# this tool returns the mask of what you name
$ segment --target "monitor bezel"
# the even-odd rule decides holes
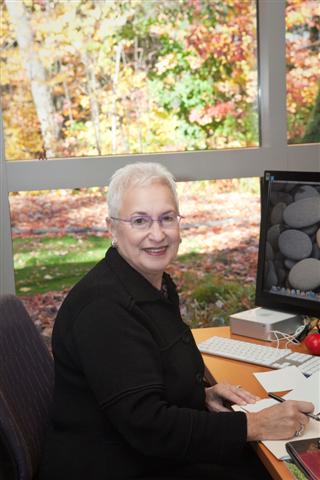
[[[275,176],[276,180],[287,181],[293,181],[305,183],[313,182],[320,183],[320,172],[315,172],[272,170],[266,170],[260,180],[261,211],[259,246],[257,268],[256,286],[255,305],[274,310],[305,315],[315,316],[320,318],[320,302],[314,302],[311,300],[292,297],[286,297],[271,293],[263,290],[263,283],[265,263],[267,228],[268,221],[267,216],[267,212],[270,183],[269,178]]]

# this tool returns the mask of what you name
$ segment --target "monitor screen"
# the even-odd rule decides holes
[[[266,171],[261,181],[261,219],[256,291],[256,305],[285,312],[291,312],[320,317],[320,172],[300,172]]]

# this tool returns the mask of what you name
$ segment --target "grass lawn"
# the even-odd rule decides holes
[[[110,239],[96,236],[85,236],[68,235],[60,237],[16,238],[13,241],[16,288],[19,295],[43,293],[54,290],[62,290],[69,288],[73,285],[104,256],[106,250],[110,244]]]
[[[110,244],[110,239],[105,237],[90,235],[70,235],[55,237],[45,237],[15,238],[13,242],[16,285],[18,295],[32,295],[55,291],[62,291],[70,288],[90,269],[102,258]],[[198,253],[194,247],[189,254],[180,255],[174,264],[169,267],[169,272],[177,283],[181,299],[181,307],[184,319],[190,326],[195,327],[228,324],[229,315],[234,312],[249,308],[253,305],[254,293],[254,285],[243,285],[243,282],[228,280],[225,273],[228,268],[228,260],[223,253],[214,255]],[[219,263],[226,266],[224,274],[214,272],[214,268],[204,269],[203,264],[208,265],[209,260],[213,266]]]

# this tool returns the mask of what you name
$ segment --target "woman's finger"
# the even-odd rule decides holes
[[[247,403],[255,403],[258,399],[259,401],[260,397],[253,394],[239,386],[235,387],[233,387],[233,392],[241,398],[247,401]]]
[[[232,402],[243,405],[245,403],[255,403],[256,401],[260,399],[260,398],[252,394],[246,390],[241,387],[240,385],[236,386],[227,384],[223,384],[222,386],[221,384],[221,388],[220,395]]]

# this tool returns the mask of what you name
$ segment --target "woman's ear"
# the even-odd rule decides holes
[[[107,227],[108,232],[111,234],[112,238],[112,246],[116,248],[117,246],[116,234],[115,229],[114,223],[110,217],[106,217],[106,221]]]

